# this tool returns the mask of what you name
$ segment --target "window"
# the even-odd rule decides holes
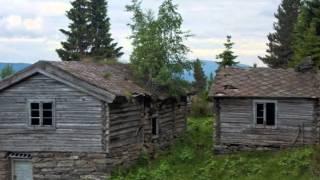
[[[157,118],[152,118],[152,135],[154,136],[158,136],[159,132],[159,123]]]
[[[255,104],[255,118],[254,118],[256,126],[275,126],[276,124],[276,102],[268,101],[255,101],[254,106]]]
[[[33,126],[44,127],[53,126],[53,118],[54,120],[53,111],[53,102],[51,101],[31,101],[29,107],[30,105],[30,125]]]

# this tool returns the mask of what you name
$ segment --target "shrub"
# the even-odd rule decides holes
[[[149,164],[150,159],[148,153],[149,152],[143,151],[142,151],[139,156],[138,160],[137,161],[137,165],[140,166],[146,165]]]
[[[310,149],[304,149],[300,151],[298,151],[290,152],[280,158],[278,164],[281,168],[281,173],[284,175],[298,176],[302,174],[307,170],[308,170],[311,164],[311,160],[312,150]]]
[[[210,104],[208,100],[207,95],[203,93],[203,94],[198,95],[193,97],[192,99],[191,110],[191,116],[196,117],[204,117],[209,116],[213,114],[212,111],[213,107]]]
[[[178,159],[183,162],[187,162],[193,159],[195,155],[194,156],[194,151],[190,148],[186,148],[188,147],[184,148],[181,152],[181,153],[178,154]]]
[[[166,161],[162,161],[159,166],[158,168],[151,172],[151,176],[153,180],[160,180],[167,179],[171,176],[173,172],[170,167],[168,162]]]
[[[148,180],[150,179],[150,175],[146,169],[144,168],[139,168],[137,172],[133,178],[131,179],[138,180]]]

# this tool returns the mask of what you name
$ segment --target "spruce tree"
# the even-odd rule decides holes
[[[275,32],[268,35],[269,44],[267,43],[268,48],[267,51],[267,55],[264,57],[258,57],[266,64],[272,68],[287,68],[289,64],[290,60],[292,60],[293,56],[293,48],[292,50],[293,36],[294,28],[298,17],[300,5],[300,0],[282,0],[282,4],[279,7],[275,17],[278,21],[274,23],[274,28]]]
[[[92,47],[90,54],[91,56],[96,57],[107,59],[120,58],[123,54],[121,51],[122,47],[118,47],[118,44],[114,42],[115,41],[111,38],[110,27],[110,19],[107,14],[107,1],[103,0],[91,0],[90,7],[90,32],[92,43],[91,47]]]
[[[67,12],[67,16],[71,22],[69,26],[69,30],[60,30],[67,38],[66,42],[62,42],[62,48],[57,50],[58,54],[63,61],[67,61],[89,59],[94,60],[115,59],[124,54],[121,51],[122,47],[116,47],[118,46],[111,37],[110,30],[110,20],[107,14],[107,2],[104,0],[75,0],[71,2],[72,8]]]
[[[2,69],[0,73],[1,79],[3,79],[14,74],[15,72],[12,66],[12,65],[9,64],[7,65]]]
[[[61,59],[64,61],[80,60],[81,58],[85,57],[89,54],[90,48],[90,43],[89,18],[90,13],[89,8],[89,0],[75,0],[71,2],[72,8],[67,12],[67,16],[71,21],[69,26],[69,30],[65,30],[61,29],[60,31],[67,37],[66,41],[61,43],[63,48],[56,50]]]
[[[207,80],[207,79],[203,70],[201,61],[198,59],[193,63],[194,77],[195,81],[194,84],[194,88],[195,88],[197,92],[202,92],[206,90]]]
[[[215,58],[220,59],[221,59],[221,62],[218,62],[219,65],[223,67],[229,66],[233,66],[238,64],[240,62],[235,62],[234,60],[238,57],[236,56],[235,56],[233,51],[232,50],[234,43],[230,41],[232,37],[231,36],[227,36],[227,41],[224,45],[226,49],[220,54]]]
[[[207,82],[208,86],[207,84],[208,88],[209,89],[213,88],[211,87],[214,81],[214,77],[213,73],[210,73],[210,76]]]
[[[294,60],[291,64],[292,68],[293,67],[299,64],[305,57],[311,56],[312,58],[319,67],[320,63],[320,0],[312,0],[308,1],[304,1],[304,2],[301,8],[301,12],[298,18],[298,22],[296,26],[295,38],[294,43]]]

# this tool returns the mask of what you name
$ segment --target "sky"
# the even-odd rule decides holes
[[[188,39],[185,43],[190,47],[191,51],[187,56],[191,59],[199,58],[205,60],[215,60],[216,55],[222,52],[224,47],[223,44],[226,40],[226,35],[231,35],[232,39],[235,43],[234,51],[238,57],[237,61],[243,64],[252,65],[256,62],[260,67],[265,65],[257,58],[265,54],[268,33],[273,31],[272,25],[275,20],[274,15],[281,1],[282,0],[174,0],[175,3],[179,5],[179,11],[182,15],[184,19],[183,29],[191,31],[194,36]],[[0,62],[14,62],[33,63],[39,60],[60,60],[55,51],[60,46],[60,42],[66,39],[58,30],[62,28],[66,29],[69,23],[65,13],[70,7],[70,0],[0,0],[1,7],[0,8]],[[130,30],[127,24],[130,23],[131,14],[125,11],[125,5],[129,4],[132,0],[108,0],[109,6],[108,13],[111,19],[111,32],[115,40],[122,47],[125,54],[120,61],[128,61],[132,49],[130,40],[127,38],[130,34]],[[146,9],[152,8],[155,12],[163,0],[144,0],[142,6]]]

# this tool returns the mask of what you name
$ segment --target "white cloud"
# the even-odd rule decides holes
[[[41,31],[43,28],[43,22],[42,18],[38,17],[34,18],[22,18],[21,16],[17,15],[10,15],[6,17],[5,17],[0,20],[0,25],[9,31],[21,30],[22,31]]]
[[[2,26],[3,27],[9,30],[20,27],[22,23],[22,18],[19,16],[15,15],[11,15],[5,18],[3,18],[1,22]]]
[[[35,38],[23,37],[0,37],[0,43],[12,44],[23,43],[36,43],[45,42],[46,40],[47,39],[43,37],[39,38]]]
[[[281,0],[191,0],[174,0],[174,2],[179,4],[179,9],[184,19],[184,28],[191,31],[195,36],[186,42],[191,49],[190,58],[197,58],[210,59],[214,60],[216,55],[222,51],[226,35],[231,34],[236,45],[234,50],[238,56],[241,63],[253,64],[254,62],[262,64],[256,56],[264,54],[266,48],[265,44],[267,40],[266,36],[268,32],[272,31],[273,15],[277,8]],[[70,0],[0,0],[1,4],[6,5],[0,7],[0,47],[7,47],[0,50],[0,60],[22,59],[22,61],[33,62],[39,59],[58,59],[55,49],[60,47],[60,42],[66,38],[59,31],[60,28],[66,28],[69,22],[64,13],[71,7]],[[130,42],[127,38],[131,32],[127,25],[130,21],[130,13],[125,12],[125,5],[131,2],[128,0],[109,0],[109,8],[108,12],[111,19],[111,30],[113,37],[119,45],[124,47],[125,54],[121,60],[128,60],[132,48]],[[144,8],[153,8],[155,11],[162,0],[144,0],[143,4]]]
[[[60,2],[50,1],[48,2],[42,2],[38,3],[35,9],[37,9],[39,14],[45,16],[61,16],[65,15],[66,11],[70,9],[71,6],[70,3],[66,2]]]
[[[41,31],[43,28],[43,22],[42,18],[38,17],[37,18],[31,19],[25,19],[23,22],[23,26],[24,26],[26,30],[33,31]]]

